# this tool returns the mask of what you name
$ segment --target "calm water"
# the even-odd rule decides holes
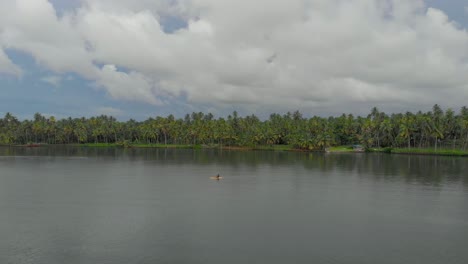
[[[279,152],[235,152],[207,150],[119,149],[62,148],[0,148],[0,263],[23,264],[92,264],[221,263],[348,263],[364,264],[407,263],[468,263],[468,158],[364,154],[318,154]],[[218,173],[225,177],[222,181],[209,180]]]

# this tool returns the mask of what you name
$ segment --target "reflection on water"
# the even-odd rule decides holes
[[[334,171],[355,172],[363,176],[370,176],[385,180],[393,180],[397,178],[403,178],[409,182],[429,184],[442,184],[446,182],[461,182],[468,185],[468,158],[462,157],[429,156],[417,155],[395,155],[370,153],[346,154],[328,154],[313,152],[312,153],[249,151],[232,151],[213,149],[200,150],[172,149],[132,148],[128,149],[120,148],[100,148],[55,146],[50,147],[29,148],[15,147],[0,147],[0,157],[11,157],[22,158],[45,157],[49,159],[64,157],[71,159],[99,158],[104,159],[113,158],[117,160],[154,160],[162,163],[179,164],[202,164],[206,165],[215,164],[229,166],[234,169],[240,166],[256,167],[265,165],[276,166],[302,166],[307,169],[316,170],[323,172]]]
[[[0,147],[0,263],[23,264],[138,263],[142,264],[165,263],[266,263],[271,264],[282,263],[377,263],[381,264],[406,263],[439,263],[468,264],[468,255],[465,244],[468,233],[468,158],[374,154],[334,154],[287,152],[156,149],[84,148],[56,146],[35,148]],[[212,181],[209,177],[219,173],[225,177],[222,181]]]

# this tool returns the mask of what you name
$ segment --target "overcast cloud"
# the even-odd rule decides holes
[[[104,89],[114,100],[137,101],[144,104],[167,105],[182,98],[190,104],[210,106],[216,109],[231,107],[252,111],[317,110],[323,113],[351,112],[376,106],[395,111],[428,107],[436,103],[449,107],[465,106],[468,98],[468,35],[466,29],[454,22],[441,10],[428,7],[421,0],[294,0],[282,1],[260,0],[255,1],[239,0],[231,1],[209,0],[111,0],[82,0],[78,8],[59,13],[50,2],[43,0],[2,0],[0,4],[0,73],[21,76],[22,70],[5,54],[4,49],[18,50],[31,55],[39,65],[57,74],[74,73],[89,81],[97,90]],[[168,33],[162,22],[169,17],[182,21],[188,26]]]

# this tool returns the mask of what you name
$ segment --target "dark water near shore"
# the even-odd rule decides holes
[[[468,158],[371,154],[338,154],[196,150],[67,148],[4,148],[0,149],[0,263],[62,264],[95,263],[109,264],[198,263],[202,264],[221,263],[354,263],[358,264],[413,263],[468,263]],[[209,180],[218,172],[225,178],[221,181]]]

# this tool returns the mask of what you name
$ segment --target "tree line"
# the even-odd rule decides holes
[[[114,117],[104,115],[88,118],[69,118],[57,120],[54,116],[49,117],[36,113],[33,119],[20,121],[9,112],[0,121],[0,144],[26,144],[35,143],[58,144],[103,143],[153,144],[170,144],[254,147],[258,145],[289,145],[297,149],[312,150],[321,150],[331,146],[360,144],[367,148],[379,147],[436,148],[466,149],[468,145],[468,107],[462,107],[458,113],[450,109],[444,110],[438,105],[434,105],[431,112],[413,112],[387,114],[374,107],[367,116],[356,116],[349,114],[327,118],[316,116],[305,118],[299,111],[282,114],[271,114],[267,120],[261,120],[253,114],[241,117],[235,111],[226,118],[215,118],[212,113],[205,114],[200,112],[188,114],[183,118],[176,118],[172,115],[152,118],[142,121],[129,120],[125,122],[117,121]]]

